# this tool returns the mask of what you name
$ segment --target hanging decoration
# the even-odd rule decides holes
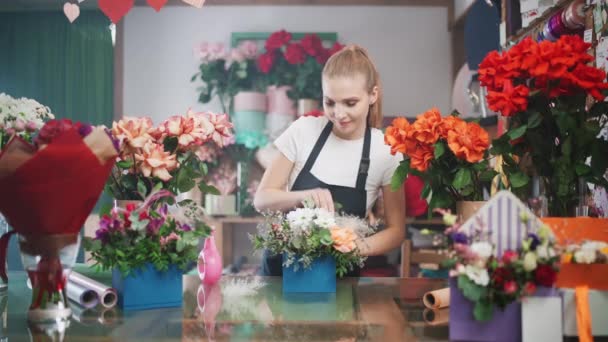
[[[206,0],[182,0],[183,2],[188,4],[194,7],[198,8],[202,8],[205,1]]]
[[[122,19],[134,5],[134,0],[99,0],[98,3],[100,10],[114,23],[116,23]]]
[[[155,9],[156,12],[159,12],[163,6],[167,3],[168,0],[147,0],[147,2],[151,7]]]
[[[73,23],[78,17],[80,13],[80,9],[78,5],[67,2],[66,2],[63,7],[64,13],[70,22],[71,23]]]

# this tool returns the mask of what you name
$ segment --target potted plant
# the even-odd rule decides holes
[[[585,43],[581,37],[574,35],[566,35],[554,42],[548,41],[536,42],[530,38],[526,38],[510,49],[501,53],[494,51],[488,54],[479,66],[479,80],[488,90],[487,100],[489,108],[509,118],[509,131],[493,141],[491,153],[502,158],[506,183],[503,187],[508,187],[522,198],[530,198],[530,177],[538,177],[544,184],[545,196],[548,200],[548,211],[550,216],[574,216],[576,205],[583,204],[587,183],[608,187],[608,180],[604,177],[608,168],[608,141],[599,136],[600,131],[607,126],[602,116],[608,111],[608,105],[604,100],[608,85],[605,81],[606,72],[587,64],[595,59],[587,52],[592,44]]]

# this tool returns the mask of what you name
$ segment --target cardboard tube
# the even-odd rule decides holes
[[[449,308],[446,308],[439,310],[430,309],[426,308],[423,313],[423,317],[424,321],[430,325],[440,325],[449,323]]]
[[[426,307],[432,309],[439,309],[444,308],[449,306],[450,300],[450,288],[445,288],[425,293],[423,297],[423,302]]]

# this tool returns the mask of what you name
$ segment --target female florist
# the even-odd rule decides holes
[[[605,341],[608,337],[608,106],[606,6],[603,1],[409,1],[359,0],[340,3],[307,1],[242,0],[225,7],[216,1],[181,0],[69,1],[60,4],[30,0],[5,0],[0,7],[0,257],[0,340],[31,341],[449,341],[508,342]]]

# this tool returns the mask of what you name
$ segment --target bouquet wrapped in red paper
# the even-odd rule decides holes
[[[29,318],[36,319],[50,313],[61,316],[69,316],[70,312],[65,294],[65,288],[67,272],[74,262],[78,250],[79,232],[96,203],[116,158],[117,152],[116,144],[104,128],[63,120],[50,120],[42,128],[32,144],[16,136],[0,152],[0,188],[3,194],[0,198],[0,211],[13,229],[0,239],[0,275],[6,282],[6,248],[11,235],[17,232],[24,265],[32,283],[33,295]]]

